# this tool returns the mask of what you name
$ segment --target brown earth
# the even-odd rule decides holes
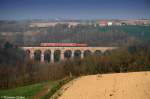
[[[134,72],[132,73],[122,73],[112,74],[96,75],[82,76],[82,77],[75,80],[66,85],[56,94],[60,95],[58,99],[150,99],[150,72]]]
[[[34,98],[32,99],[40,99],[44,96],[50,91],[51,87],[51,86],[52,85],[48,84],[44,86],[42,90],[38,93],[36,94],[38,95],[34,96]]]

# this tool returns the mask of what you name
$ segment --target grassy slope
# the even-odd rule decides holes
[[[56,82],[57,81],[49,81],[47,82],[41,83],[25,86],[12,89],[4,90],[0,90],[0,96],[22,96],[28,99],[32,99],[36,94],[42,90],[44,86],[48,84],[52,86],[54,86]]]

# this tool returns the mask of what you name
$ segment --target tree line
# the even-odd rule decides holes
[[[31,84],[41,82],[48,80],[54,80],[63,78],[69,75],[77,76],[94,74],[113,73],[127,72],[142,71],[149,71],[150,69],[150,49],[149,42],[140,44],[122,47],[119,48],[114,50],[108,51],[105,52],[100,55],[95,55],[89,56],[81,60],[79,59],[71,59],[67,61],[62,61],[58,63],[52,64],[39,63],[35,63],[34,61],[27,58],[25,52],[17,47],[13,45],[8,42],[7,42],[0,47],[0,88],[9,88]]]
[[[88,44],[90,46],[117,46],[128,45],[133,44],[139,42],[139,40],[150,40],[149,37],[149,30],[150,26],[110,26],[102,27],[91,25],[79,25],[70,27],[69,28],[67,24],[57,24],[56,26],[52,27],[30,27],[28,22],[16,22],[18,23],[12,22],[0,22],[0,39],[4,39],[8,40],[8,37],[9,36],[9,41],[14,44],[17,45],[21,46],[38,45],[42,42],[67,42],[84,43]],[[7,35],[3,35],[5,33],[9,35],[7,37]]]

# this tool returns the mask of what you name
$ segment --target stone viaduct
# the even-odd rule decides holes
[[[52,62],[51,63],[55,62],[55,54],[58,53],[58,59],[59,61],[64,60],[68,58],[73,58],[78,57],[76,58],[81,58],[81,59],[87,56],[95,53],[96,54],[100,54],[105,52],[106,51],[112,50],[116,48],[117,47],[21,47],[22,49],[26,51],[26,52],[29,56],[31,59],[35,59],[35,57],[37,54],[38,52],[39,54],[39,59],[38,57],[39,62],[44,62],[46,61],[46,57],[48,58],[48,62]]]

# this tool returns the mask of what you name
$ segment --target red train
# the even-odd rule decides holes
[[[83,44],[73,43],[40,43],[40,46],[45,47],[87,47],[88,45],[87,44]]]

